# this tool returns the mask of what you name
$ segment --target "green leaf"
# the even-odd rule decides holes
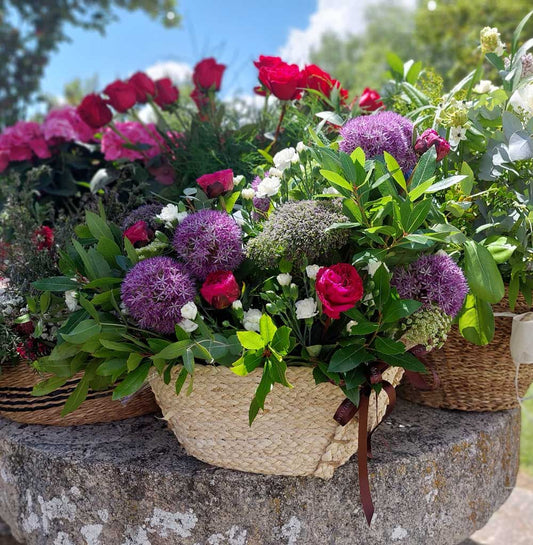
[[[379,352],[391,355],[403,354],[406,350],[405,346],[402,342],[398,341],[385,337],[376,337],[374,344],[375,349]]]
[[[115,266],[116,262],[116,256],[122,255],[122,251],[115,241],[111,239],[106,237],[102,237],[99,241],[97,245],[97,250],[106,260],[111,266]]]
[[[106,339],[100,339],[101,345],[111,350],[118,352],[124,352],[128,353],[133,352],[138,352],[141,348],[133,344],[121,342],[114,341]]]
[[[87,396],[89,388],[89,384],[90,378],[87,372],[86,372],[74,390],[70,395],[67,400],[61,412],[61,416],[63,417],[71,413],[77,409],[85,400]]]
[[[131,352],[128,357],[127,362],[127,368],[128,372],[130,372],[136,369],[140,364],[144,357],[143,355],[137,352]]]
[[[81,322],[69,333],[61,333],[61,337],[66,341],[71,344],[81,344],[101,332],[101,326],[93,320],[89,319]]]
[[[258,350],[264,348],[266,345],[266,343],[262,336],[257,333],[253,331],[238,331],[237,334],[239,341],[244,348],[252,350]]]
[[[391,323],[396,322],[411,315],[423,305],[419,302],[414,300],[399,299],[401,300],[392,300],[388,302],[383,311],[383,323]]]
[[[32,286],[39,290],[43,291],[47,291],[62,292],[71,290],[76,289],[80,287],[77,281],[70,278],[58,276],[39,280],[32,282]]]
[[[281,384],[286,387],[291,388],[293,387],[288,381],[286,377],[287,366],[285,362],[276,358],[271,358],[269,359],[271,366],[271,375],[273,382]]]
[[[194,369],[195,361],[193,351],[191,348],[187,348],[182,358],[183,360],[183,364],[188,373],[192,375],[194,373]]]
[[[435,146],[431,146],[420,158],[411,177],[410,184],[411,191],[410,195],[411,197],[412,190],[432,178],[436,169],[436,156],[437,154]]]
[[[159,352],[151,357],[154,359],[172,360],[182,356],[185,352],[192,344],[190,340],[184,340],[169,344]],[[150,339],[148,342],[150,343]]]
[[[112,399],[115,400],[121,399],[130,395],[138,391],[143,385],[148,375],[149,370],[151,366],[151,362],[147,361],[132,372],[128,374],[124,380],[117,386],[113,392]]]
[[[481,299],[475,295],[470,293],[467,296],[463,309],[458,318],[459,329],[462,336],[469,341],[477,345],[484,345],[488,344],[492,341],[494,334],[494,317],[491,305],[486,301]]]
[[[60,377],[54,376],[42,381],[38,383],[33,387],[32,394],[34,396],[43,396],[47,395],[61,387],[68,381],[68,377]]]
[[[432,203],[432,199],[425,199],[415,204],[409,215],[407,222],[406,229],[406,233],[412,233],[422,225],[425,221],[431,208]]]
[[[90,211],[86,211],[86,219],[87,225],[90,231],[92,236],[98,240],[105,238],[112,240],[113,236],[112,232],[106,221],[96,214]]]
[[[497,303],[502,299],[505,293],[504,283],[495,261],[491,254],[487,248],[473,241],[469,240],[464,243],[465,257],[465,273],[472,293],[478,297],[490,303]]]
[[[373,280],[375,285],[374,294],[374,299],[376,304],[378,308],[382,309],[388,301],[390,296],[390,276],[388,270],[383,263],[376,271],[374,275]]]
[[[177,394],[178,396],[182,389],[188,374],[187,370],[184,368],[182,368],[176,380],[175,386],[176,396]]]
[[[362,363],[374,360],[375,358],[373,354],[362,348],[354,350],[354,347],[346,347],[336,351],[333,355],[329,363],[328,370],[330,372],[346,372],[354,369]]]
[[[431,186],[425,191],[428,193],[434,193],[446,189],[459,183],[466,179],[469,176],[463,175],[454,175],[439,181]]]
[[[505,236],[494,236],[488,238],[484,243],[497,264],[506,263],[511,257],[520,244],[516,239]]]
[[[262,314],[260,321],[260,333],[265,345],[271,342],[277,329],[271,317],[267,314]]]
[[[92,302],[87,299],[82,293],[79,298],[79,303],[82,308],[98,323],[100,322],[100,319],[97,311]]]
[[[288,326],[283,326],[277,329],[270,344],[273,349],[280,354],[285,355],[290,347],[290,338],[291,330]]]
[[[353,189],[352,185],[343,177],[339,174],[333,171],[323,169],[320,170],[320,174],[335,186],[343,190],[343,195],[347,192],[352,193]]]
[[[41,313],[43,314],[47,312],[49,308],[51,300],[51,294],[49,291],[45,291],[40,297],[39,302]]]
[[[137,252],[136,252],[134,247],[130,240],[126,237],[124,237],[123,241],[127,256],[133,265],[137,263],[138,263],[139,259]]]
[[[402,61],[400,57],[396,54],[392,52],[386,53],[386,58],[387,62],[393,71],[399,75],[403,77],[404,71],[404,66]]]
[[[420,373],[427,373],[427,370],[424,364],[422,363],[414,356],[410,352],[406,352],[402,354],[388,354],[384,352],[378,352],[377,353],[380,359],[392,366],[401,367],[407,370]]]
[[[112,358],[101,363],[96,370],[96,375],[101,376],[110,376],[114,377],[114,380],[128,370],[127,364],[127,360],[124,358]]]
[[[516,52],[520,35],[528,21],[531,17],[533,15],[533,11],[531,11],[524,16],[517,26],[513,34],[512,40],[512,44],[511,53],[513,54]]]
[[[258,413],[259,409],[264,409],[264,404],[266,397],[271,390],[273,383],[270,374],[270,363],[267,361],[264,367],[261,380],[256,390],[254,398],[252,400],[249,411],[249,423],[251,426]]]
[[[240,191],[236,191],[226,200],[225,205],[226,212],[229,214],[231,213],[240,195]]]
[[[81,244],[77,240],[73,240],[72,243],[80,258],[82,262],[85,269],[86,276],[91,280],[95,280],[98,276],[87,253]]]
[[[388,152],[384,151],[384,156],[386,165],[389,172],[393,178],[403,190],[407,192],[406,180],[400,167],[396,159]]]

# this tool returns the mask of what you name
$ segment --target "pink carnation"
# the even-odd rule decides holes
[[[109,127],[105,128],[102,137],[102,149],[106,160],[128,159],[131,160],[141,159],[145,160],[156,156],[161,153],[161,148],[164,144],[164,140],[159,134],[154,124],[148,124],[146,129],[140,122],[125,122],[121,123],[116,123],[116,127],[123,137],[119,136]],[[142,145],[143,150],[132,149],[124,147],[130,143]]]
[[[49,158],[51,154],[46,142],[40,125],[35,122],[29,122],[19,121],[14,126],[6,128],[0,136],[0,171],[4,170],[10,161],[20,161],[31,160],[35,155],[40,158]]]
[[[71,141],[88,142],[92,140],[95,130],[85,123],[80,117],[75,107],[67,106],[63,108],[52,110],[47,116],[43,124],[43,131],[46,141],[51,144],[55,144],[66,141]]]

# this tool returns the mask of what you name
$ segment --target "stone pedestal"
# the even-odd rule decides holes
[[[359,502],[356,459],[338,469],[332,480],[254,475],[215,468],[187,456],[163,422],[151,416],[108,424],[69,428],[30,426],[0,420],[0,517],[10,525],[15,538],[28,545],[375,545],[457,545],[482,526],[510,494],[517,474],[520,420],[518,411],[495,413],[466,413],[435,410],[400,401],[390,418],[374,433],[373,448],[375,458],[369,462],[371,486],[377,511],[371,528],[367,527]]]

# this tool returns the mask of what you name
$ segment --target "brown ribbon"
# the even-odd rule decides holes
[[[374,508],[370,488],[368,469],[368,458],[372,456],[371,440],[373,432],[377,427],[371,432],[368,431],[368,417],[371,388],[368,386],[362,390],[359,405],[357,406],[347,398],[341,404],[335,413],[334,418],[340,425],[344,426],[359,412],[358,445],[358,470],[360,493],[360,498],[363,509],[368,524],[370,527],[374,512]],[[389,403],[382,421],[391,413],[394,408],[396,401],[396,393],[394,387],[388,382],[383,380],[382,375],[383,371],[390,366],[383,362],[378,362],[370,367],[369,372],[370,376],[369,380],[372,385],[381,384],[383,389],[389,397]]]
[[[433,377],[433,384],[428,384],[423,374],[413,371],[405,370],[405,376],[412,386],[417,389],[423,391],[433,391],[439,388],[441,381],[436,371],[428,361],[426,357],[428,353],[422,345],[417,345],[409,351],[420,360],[431,373]]]

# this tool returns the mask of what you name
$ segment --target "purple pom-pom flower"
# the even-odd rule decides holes
[[[454,318],[462,308],[468,289],[468,285],[462,270],[448,254],[441,254],[422,256],[406,268],[400,267],[395,268],[391,283],[397,290],[402,299],[413,299],[423,303],[427,309],[434,303],[444,312]]]
[[[270,206],[271,199],[268,197],[253,197],[253,205],[256,210],[261,214],[254,212],[254,219],[257,220],[265,217],[265,213],[269,210]],[[256,176],[252,182],[251,186],[256,192],[258,187],[262,180],[259,176]]]
[[[204,209],[189,215],[177,227],[173,242],[174,247],[178,255],[185,264],[190,273],[203,281],[210,273],[222,270],[233,271],[242,261],[244,257],[242,238],[242,230],[235,220],[228,214],[220,211]]]
[[[122,230],[125,231],[131,227],[139,221],[144,221],[151,229],[155,231],[158,225],[156,221],[156,217],[161,211],[164,205],[160,204],[146,204],[138,207],[128,214],[123,221],[122,226]]]
[[[166,334],[174,333],[175,325],[182,321],[181,309],[187,303],[194,300],[196,293],[195,282],[187,272],[185,266],[169,257],[152,257],[139,262],[129,271],[123,281],[121,291],[122,301],[130,315],[137,321],[140,327]]]
[[[340,129],[340,133],[344,140],[340,142],[339,147],[341,151],[350,154],[358,147],[362,148],[368,158],[382,155],[385,150],[394,157],[404,172],[412,170],[416,164],[417,160],[412,143],[414,126],[411,121],[396,113],[388,111],[383,111],[371,115],[361,116],[348,120],[344,126]]]

